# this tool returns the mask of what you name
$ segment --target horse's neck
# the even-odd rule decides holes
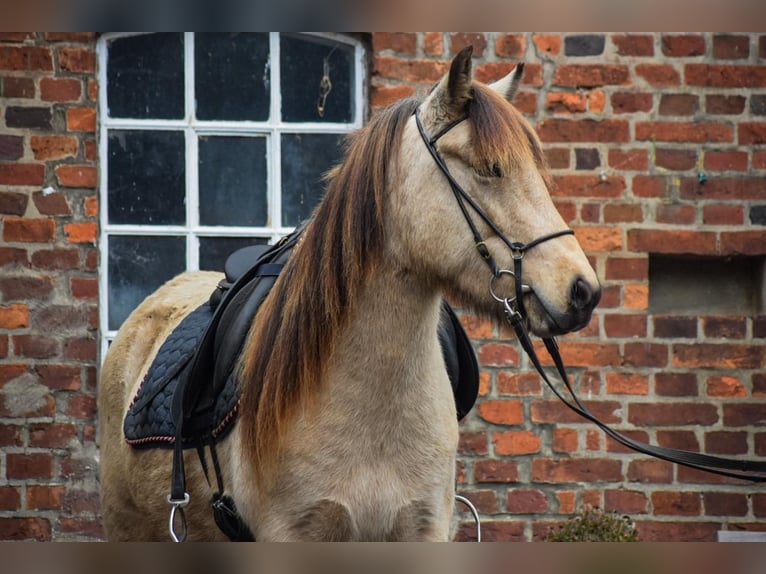
[[[434,375],[438,376],[438,363],[441,359],[437,333],[441,298],[439,293],[410,275],[389,270],[375,272],[366,282],[354,307],[336,348],[335,366],[342,369],[347,377],[372,384],[397,385],[408,384],[408,380],[414,378],[422,379],[424,372],[435,371]]]

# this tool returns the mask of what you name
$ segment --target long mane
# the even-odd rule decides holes
[[[247,457],[254,457],[254,468],[259,484],[272,479],[289,420],[317,396],[336,337],[369,270],[379,264],[384,242],[386,191],[398,152],[404,126],[420,102],[411,97],[375,114],[366,126],[348,137],[344,161],[329,173],[326,192],[273,290],[261,309],[245,344],[240,365],[240,379],[242,386],[241,422],[244,426],[242,447]]]

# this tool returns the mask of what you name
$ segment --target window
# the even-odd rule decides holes
[[[287,233],[311,213],[323,190],[320,176],[340,158],[343,135],[362,125],[365,109],[364,51],[360,42],[348,37],[329,34],[229,33],[107,34],[99,40],[101,196],[101,330],[105,349],[126,317],[145,297],[182,270],[221,270],[227,254],[239,247],[258,242],[271,242]]]

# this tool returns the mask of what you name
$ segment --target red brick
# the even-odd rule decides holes
[[[572,367],[579,367],[614,366],[621,364],[621,358],[618,345],[610,343],[562,341],[558,344],[561,356],[565,364]],[[541,363],[546,366],[551,366],[552,362],[541,344],[535,342],[535,347],[540,355]]]
[[[41,78],[40,83],[41,98],[43,101],[62,102],[71,102],[79,100],[82,94],[82,81],[70,78]]]
[[[55,224],[54,220],[46,218],[30,219],[32,218],[8,218],[4,220],[3,239],[8,242],[33,243],[45,243],[52,242],[55,238]]]
[[[507,425],[515,425],[522,424],[524,420],[523,407],[521,401],[513,400],[485,400],[478,405],[478,412],[482,419],[489,423]]]
[[[26,212],[29,196],[26,194],[0,191],[0,214],[22,216]]]
[[[35,86],[33,78],[24,78],[8,76],[0,76],[0,97],[7,98],[16,98],[31,99],[35,97]]]
[[[628,142],[630,138],[628,123],[622,120],[588,120],[552,119],[547,119],[537,125],[537,130],[542,142]]]
[[[633,482],[650,483],[670,483],[673,479],[673,464],[660,459],[640,459],[638,460],[631,460],[629,464],[627,477],[629,481]]]
[[[29,510],[53,510],[60,509],[65,491],[66,487],[62,485],[28,485],[26,496],[26,508]]]
[[[704,55],[705,51],[705,40],[703,36],[697,35],[662,35],[662,51],[664,55],[672,57],[687,57]]]
[[[643,542],[715,542],[717,538],[717,532],[721,527],[719,522],[704,523],[690,522],[686,520],[682,522],[637,522],[636,527],[639,539]]]
[[[487,431],[467,431],[463,430],[460,434],[458,452],[463,455],[486,455],[488,452],[488,446]]]
[[[0,292],[6,301],[19,300],[17,301],[45,300],[49,297],[53,289],[53,278],[44,276],[23,276],[25,277],[0,276]]]
[[[402,81],[423,82],[434,82],[438,80],[445,74],[448,69],[448,63],[441,61],[417,59],[411,60],[384,56],[375,58],[375,71],[381,77]]]
[[[21,71],[52,71],[53,67],[52,56],[50,48],[41,46],[4,46],[0,51],[0,69],[4,70]]]
[[[94,50],[87,48],[59,48],[59,63],[62,69],[68,71],[78,73],[91,73],[95,72],[96,62],[95,54]]]
[[[535,93],[526,91],[518,91],[513,100],[514,107],[524,114],[531,116],[535,116],[537,112],[537,96]]]
[[[535,45],[539,53],[540,52],[555,55],[559,54],[561,50],[561,35],[545,34],[534,34],[532,38]]]
[[[506,371],[502,371],[497,374],[496,386],[498,394],[503,395],[527,396],[534,395],[540,395],[542,392],[540,377],[537,373],[510,373]]]
[[[656,222],[663,223],[681,225],[685,225],[694,224],[696,220],[696,207],[692,205],[664,204],[659,204],[656,209]]]
[[[79,222],[64,225],[64,231],[70,243],[88,243],[95,244],[97,239],[98,229],[98,224],[94,222]]]
[[[706,516],[715,515],[731,517],[732,516],[745,516],[748,511],[748,503],[746,494],[723,492],[704,492],[703,497]]]
[[[590,483],[607,482],[617,482],[622,480],[621,465],[620,461],[612,459],[597,459],[587,458],[557,459],[535,458],[532,462],[531,479],[536,482],[551,483],[586,482]]]
[[[379,108],[388,106],[404,98],[411,96],[415,91],[413,86],[399,85],[393,86],[373,86],[370,101],[372,108]]]
[[[529,431],[508,431],[504,432],[493,432],[493,442],[495,446],[495,453],[499,455],[523,455],[536,453],[540,451],[541,445],[541,439],[535,434]]]
[[[713,368],[736,369],[740,368],[751,369],[762,368],[766,352],[766,348],[755,346],[728,344],[706,344],[700,343],[695,345],[679,344],[673,346],[673,365],[678,367],[697,368]]]
[[[481,527],[482,541],[493,542],[523,542],[525,539],[524,533],[525,523],[521,521],[495,520],[482,520]],[[455,541],[476,541],[476,527],[472,519],[470,522],[461,525],[455,537]]]
[[[86,43],[95,39],[96,35],[94,32],[45,32],[45,39],[52,42],[69,42]]]
[[[684,71],[685,80],[687,85],[692,86],[738,88],[756,88],[766,86],[766,66],[759,66],[711,64],[686,64]]]
[[[32,255],[32,266],[40,269],[51,270],[57,270],[74,269],[79,266],[79,251],[76,249],[44,249],[35,251]]]
[[[490,339],[494,337],[494,328],[492,322],[485,318],[465,313],[460,315],[459,319],[470,339]]]
[[[657,176],[651,176],[635,175],[632,180],[632,191],[634,196],[644,198],[652,197],[653,198],[667,196],[668,178]]]
[[[51,540],[51,526],[48,519],[39,517],[0,517],[0,539],[5,540],[28,540],[47,541]]]
[[[643,403],[631,403],[628,410],[628,421],[638,426],[681,426],[698,424],[705,425],[710,425],[720,421],[716,406],[712,404],[696,403],[657,403],[653,404]]]
[[[752,495],[753,507],[753,512],[756,517],[766,517],[766,493],[756,493]]]
[[[8,330],[25,328],[29,326],[29,307],[25,304],[11,304],[13,305],[0,306],[0,329],[8,329]]]
[[[657,373],[655,376],[655,392],[661,396],[697,396],[698,392],[696,375],[692,373]]]
[[[77,299],[98,299],[98,279],[94,278],[70,278],[70,286],[72,295]]]
[[[662,94],[660,99],[659,112],[660,115],[679,116],[687,116],[692,115],[699,109],[699,96],[691,94]]]
[[[647,331],[647,325],[646,316],[641,314],[609,314],[604,316],[604,327],[606,335],[611,338],[619,338],[645,336]]]
[[[714,122],[636,122],[636,140],[662,141],[684,143],[732,142],[734,135],[732,127],[728,125]]]
[[[720,205],[713,204],[703,206],[703,223],[709,225],[742,225],[744,218],[744,209],[742,205]]]
[[[496,39],[495,44],[495,52],[497,56],[504,58],[523,59],[526,51],[526,40],[524,36],[520,34],[503,34]]]
[[[18,42],[20,43],[29,40],[34,39],[36,33],[32,32],[0,32],[0,42],[8,43],[13,42]]]
[[[443,54],[443,34],[439,32],[426,32],[424,39],[424,50],[426,54],[439,56]]]
[[[60,352],[60,344],[57,339],[42,335],[36,334],[34,335],[17,335],[13,336],[14,353],[18,357],[36,358],[38,359],[54,357]]]
[[[514,489],[507,492],[506,507],[507,511],[512,514],[528,514],[543,513],[549,510],[548,502],[544,492],[536,489]]]
[[[95,361],[97,358],[97,344],[95,339],[88,337],[74,338],[66,340],[63,347],[63,355],[65,359],[87,362],[88,361]],[[78,400],[84,400],[81,396]]]
[[[24,163],[16,162],[14,163],[0,163],[0,185],[19,186],[38,186],[43,185],[45,166],[41,164]]]
[[[661,447],[672,448],[694,452],[700,452],[699,443],[693,431],[657,431],[657,442]]]
[[[65,187],[79,187],[94,188],[97,186],[98,174],[97,170],[94,166],[80,165],[61,165],[55,168],[56,176],[59,184]]]
[[[605,278],[608,280],[629,280],[640,281],[648,279],[648,259],[643,257],[619,258],[611,257],[606,260],[606,271]]]
[[[586,99],[584,94],[571,92],[552,92],[547,95],[546,110],[550,110],[554,113],[580,113],[586,111]]]
[[[701,513],[701,503],[700,494],[696,492],[652,492],[651,497],[654,515],[669,515],[696,516]]]
[[[713,316],[704,318],[703,325],[704,335],[709,338],[719,338],[744,339],[747,331],[746,321],[744,317],[724,316]]]
[[[717,59],[743,59],[749,57],[750,41],[750,37],[743,35],[717,35],[713,35],[713,57]]]
[[[0,247],[0,267],[5,266],[17,266],[15,265],[26,267],[28,266],[27,255],[27,250],[18,248],[8,247]]]
[[[704,157],[704,166],[706,170],[719,171],[746,171],[748,168],[748,156],[747,152],[731,151],[706,151]]]
[[[553,433],[553,441],[552,448],[553,452],[564,453],[570,453],[578,451],[578,430],[567,428],[554,428]]]
[[[645,112],[651,110],[653,105],[653,95],[650,93],[618,92],[611,95],[611,103],[614,114],[628,113]]]
[[[748,393],[745,387],[740,380],[732,376],[713,376],[708,378],[707,383],[707,396],[712,397],[731,398],[746,397]]]
[[[766,405],[764,402],[756,403],[741,403],[726,404],[723,405],[723,422],[725,427],[733,427],[748,426],[752,425],[762,427],[766,422]]]
[[[21,507],[20,487],[10,486],[0,486],[0,511],[18,511]]]
[[[603,206],[604,223],[618,223],[639,222],[643,221],[643,207],[639,204],[607,204]]]
[[[635,395],[648,395],[649,387],[649,383],[648,376],[635,373],[628,374],[624,373],[607,373],[606,378],[607,392],[610,394]]]
[[[62,533],[67,534],[75,534],[81,537],[88,537],[97,540],[102,540],[105,536],[104,528],[101,520],[97,519],[82,518],[76,517],[70,518],[66,517],[59,520],[59,526]]]
[[[606,102],[606,93],[602,90],[591,90],[588,94],[588,107],[591,112],[601,114],[604,110]]]
[[[642,492],[619,489],[620,490],[604,490],[604,510],[607,512],[614,512],[631,515],[636,514],[646,514],[648,506],[648,500],[646,494]]]
[[[96,125],[97,113],[95,108],[91,107],[71,107],[66,110],[66,123],[68,131],[93,133],[96,129]]]
[[[589,88],[609,85],[625,85],[630,83],[630,74],[628,66],[615,64],[564,64],[556,68],[552,85]]]
[[[35,159],[42,160],[62,159],[66,157],[75,157],[78,151],[78,142],[77,138],[68,136],[38,136],[32,135],[30,141],[30,145],[33,151]]]
[[[22,431],[21,433],[23,427],[18,425],[12,425],[0,424],[0,446],[4,447],[11,446],[22,446],[23,442]]]
[[[461,50],[469,45],[473,46],[473,57],[482,57],[487,46],[487,41],[485,35],[482,33],[452,33],[449,37],[451,52],[456,55]]]
[[[697,164],[697,152],[693,150],[657,148],[654,154],[654,162],[656,166],[671,170],[689,170],[694,168]]]
[[[55,193],[45,194],[41,192],[36,192],[33,196],[34,203],[41,215],[71,215],[71,210],[69,206],[65,195],[59,192]]]
[[[654,320],[654,335],[658,338],[695,338],[697,335],[697,317],[655,315]]]
[[[596,175],[558,175],[554,177],[554,185],[550,192],[554,198],[578,198],[582,197],[595,198],[617,198],[622,196],[626,188],[625,179],[621,176],[609,176],[605,181]]]
[[[47,453],[29,454],[24,454],[8,453],[6,456],[6,476],[10,479],[38,479],[51,478],[53,474],[53,462],[52,455]]]
[[[671,253],[708,254],[716,252],[716,233],[709,232],[676,230],[665,230],[631,229],[628,233],[628,249],[632,251],[654,253]]]
[[[705,108],[707,113],[712,114],[739,114],[743,112],[745,106],[746,98],[740,95],[707,95],[705,99]]]
[[[508,460],[485,459],[487,460],[479,460],[474,463],[474,478],[477,483],[501,483],[518,482],[519,478],[517,462]]]
[[[372,41],[373,49],[376,53],[385,50],[390,50],[401,53],[415,54],[417,46],[417,36],[413,33],[374,32],[372,35]]]
[[[676,86],[680,85],[681,81],[680,75],[674,66],[667,64],[637,64],[634,71],[640,76],[645,79],[648,84],[654,87],[663,87]]]
[[[650,35],[624,34],[612,35],[612,41],[615,45],[617,49],[617,54],[623,56],[654,56],[654,38]]]
[[[640,149],[610,149],[608,152],[608,162],[610,167],[624,171],[647,171],[649,168],[648,154],[646,150]]]
[[[535,423],[552,423],[559,424],[582,423],[588,422],[582,416],[568,408],[562,401],[550,399],[552,400],[535,400],[531,406],[531,420]],[[608,424],[616,424],[622,422],[619,413],[622,406],[617,401],[594,401],[584,400],[583,403],[586,408],[602,421]]]
[[[738,125],[738,144],[743,145],[762,144],[766,143],[766,123],[755,123],[745,122]]]
[[[605,434],[606,443],[605,448],[606,452],[610,453],[629,454],[635,454],[634,450],[626,446]],[[645,431],[638,431],[624,430],[619,433],[635,441],[646,443],[650,442],[648,433]]]
[[[766,178],[758,177],[717,177],[708,179],[704,186],[699,184],[698,179],[694,177],[681,179],[680,198],[692,200],[707,199],[730,200],[759,200],[766,199]]]
[[[494,514],[498,512],[497,495],[494,490],[477,490],[465,491],[461,490],[457,494],[469,499],[479,512],[489,514]],[[465,516],[470,516],[468,508],[456,503],[456,510],[461,511]]]
[[[577,239],[582,249],[587,252],[598,252],[600,253],[612,251],[622,250],[623,246],[622,230],[614,227],[584,226],[579,226],[575,229]]]

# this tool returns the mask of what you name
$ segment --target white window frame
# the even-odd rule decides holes
[[[101,361],[106,356],[106,352],[117,331],[108,329],[108,259],[109,237],[117,235],[162,236],[181,236],[186,238],[186,270],[199,270],[199,237],[243,237],[266,238],[271,242],[292,231],[293,227],[281,225],[281,135],[290,133],[337,134],[349,133],[363,125],[367,110],[367,73],[365,48],[359,40],[339,34],[329,33],[305,33],[305,35],[325,38],[354,47],[354,107],[352,122],[345,123],[282,122],[281,112],[280,65],[280,32],[270,32],[270,47],[269,64],[271,77],[270,116],[267,121],[221,121],[199,120],[194,117],[194,33],[187,31],[184,35],[184,85],[185,109],[184,118],[167,120],[111,118],[108,114],[107,87],[108,43],[112,40],[146,33],[109,33],[101,35],[97,44],[99,94],[100,228],[99,316],[101,339]],[[185,136],[186,196],[186,225],[166,225],[110,224],[108,220],[108,173],[107,148],[109,131],[118,129],[182,131]],[[264,227],[223,226],[204,226],[199,224],[198,151],[198,137],[206,135],[267,138],[267,198],[269,213],[266,221],[272,224]]]

